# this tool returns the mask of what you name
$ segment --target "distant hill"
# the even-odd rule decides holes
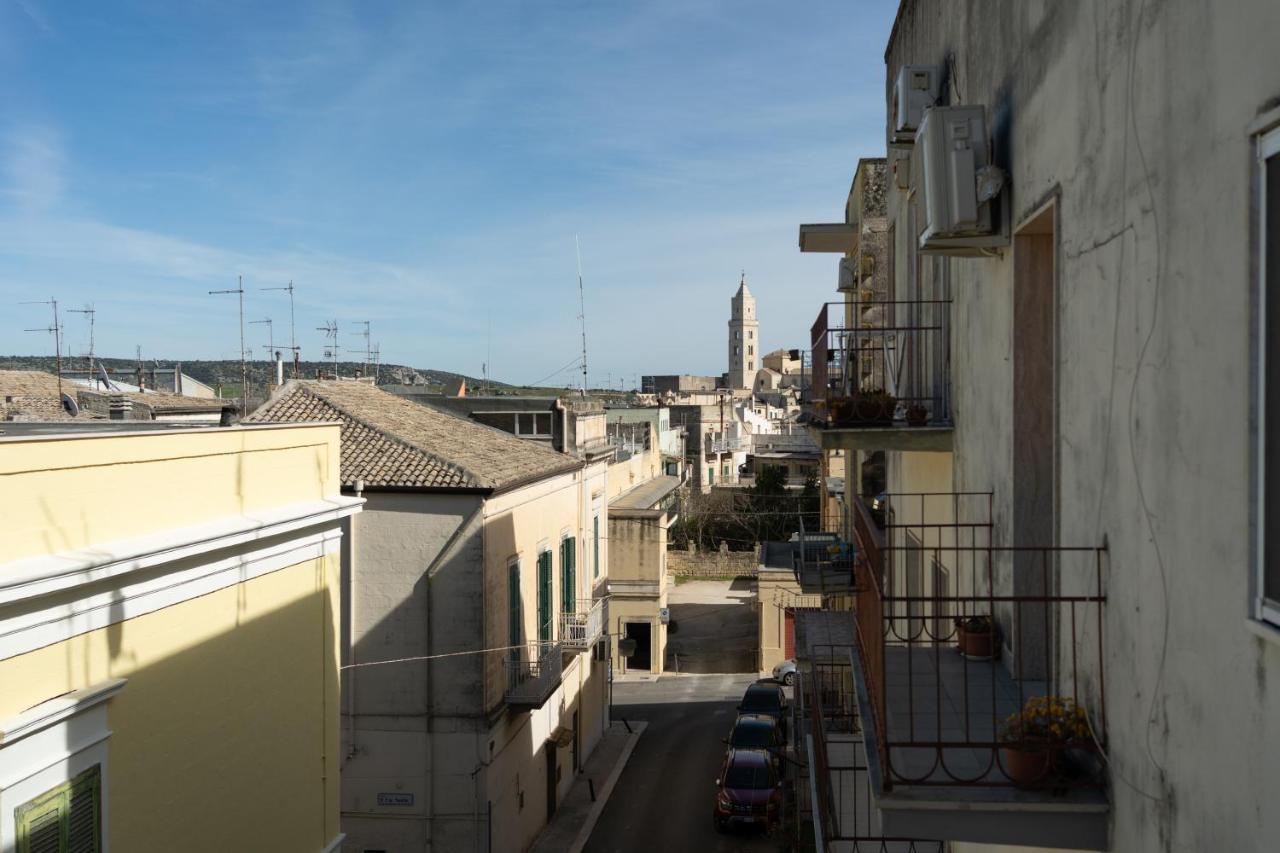
[[[145,359],[143,363],[143,370],[157,365],[167,367],[180,364],[185,374],[213,387],[222,386],[228,395],[236,395],[242,378],[240,361],[220,360]],[[464,378],[469,389],[477,389],[485,384],[483,380],[446,371],[416,368],[397,364],[381,364],[378,369],[379,384],[413,384],[426,386],[428,390],[437,390],[458,377]],[[56,371],[56,362],[53,356],[0,356],[0,370],[38,370],[52,373]],[[96,360],[105,366],[110,374],[131,382],[138,368],[137,359],[100,358]],[[251,386],[261,386],[274,381],[274,364],[260,361],[248,363],[248,378]],[[300,365],[302,377],[314,377],[322,369],[330,373],[334,368],[334,362],[301,361]],[[349,377],[367,368],[363,362],[340,361],[336,364],[339,375]],[[64,369],[84,370],[87,366],[85,358],[64,360]],[[487,384],[493,389],[510,393],[513,386],[491,380]],[[292,365],[286,362],[286,379],[291,375]]]
[[[461,378],[465,379],[469,393],[476,394],[486,387],[494,394],[520,396],[560,396],[577,392],[565,387],[547,386],[519,386],[493,380],[485,380],[452,372],[393,364],[381,364],[378,369],[378,384],[404,384],[419,385],[429,392],[440,392],[449,382]],[[241,362],[228,360],[145,359],[143,363],[143,370],[156,366],[171,367],[180,363],[184,373],[216,389],[221,387],[223,397],[239,397]],[[37,370],[53,373],[57,370],[53,356],[15,356],[0,356],[0,370]],[[251,388],[250,401],[265,397],[265,385],[274,382],[274,363],[256,361],[248,363],[248,377]],[[126,382],[133,382],[138,366],[137,359],[96,358],[111,374]],[[320,370],[331,372],[334,366],[333,362],[303,361],[299,364],[303,378],[314,378]],[[367,368],[363,362],[338,361],[337,368],[340,376],[350,377]],[[86,358],[64,359],[64,369],[82,371],[87,368]],[[591,389],[591,396],[602,398],[624,398],[628,395],[604,389]],[[290,378],[292,365],[285,363],[286,378]]]

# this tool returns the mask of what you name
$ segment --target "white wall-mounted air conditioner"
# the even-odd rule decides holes
[[[993,202],[1004,185],[1004,172],[992,165],[985,120],[985,109],[981,106],[952,106],[927,109],[917,134],[917,149],[920,161],[916,189],[924,196],[920,201],[925,221],[919,244],[922,251],[959,252],[997,248],[1008,243],[999,232],[1001,224],[993,211]]]
[[[913,143],[925,110],[936,105],[940,95],[941,70],[938,66],[908,65],[900,67],[894,90],[893,132],[889,138],[892,145],[909,145]]]
[[[842,293],[855,292],[858,286],[859,270],[858,260],[854,258],[841,258],[839,265],[838,291]]]

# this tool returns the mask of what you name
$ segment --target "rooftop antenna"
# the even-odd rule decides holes
[[[52,305],[53,325],[49,327],[24,329],[23,331],[52,333],[55,341],[55,362],[58,384],[59,396],[62,396],[62,374],[61,331],[58,312],[58,304],[55,296],[47,300],[22,302],[18,304],[45,304]]]
[[[264,291],[285,291],[289,294],[290,308],[290,349],[293,354],[293,378],[298,378],[299,370],[299,349],[296,343],[295,326],[294,301],[294,285],[291,280],[288,285],[283,287],[278,287],[260,288]]]
[[[94,335],[95,317],[96,311],[94,306],[91,302],[81,309],[68,309],[69,313],[79,313],[87,315],[89,326],[89,339],[87,356],[88,362],[88,377],[91,382],[93,380],[94,362]]]
[[[587,395],[587,377],[588,373],[587,358],[587,346],[585,316],[583,280],[579,237],[575,234],[575,247],[577,258],[579,299],[580,303],[580,312],[578,318],[581,324],[582,350],[582,388],[581,395],[584,399]]]
[[[373,346],[372,355],[374,371],[374,375],[375,385],[377,385],[379,380],[380,364],[380,343],[375,343]]]
[[[364,354],[365,375],[370,375],[371,371],[372,354],[370,333],[371,325],[370,321],[367,320],[363,321],[356,321],[356,325],[363,325],[363,331],[359,331],[354,334],[364,337],[364,343],[363,356]]]
[[[323,357],[332,361],[334,377],[337,378],[338,368],[338,355],[339,351],[338,336],[338,324],[336,319],[328,322],[321,327],[317,327],[317,330],[325,332],[326,339],[332,343],[326,343],[324,351]]]
[[[268,332],[268,343],[265,347],[267,351],[267,360],[271,361],[275,352],[273,329],[273,320],[268,317],[261,320],[249,321],[249,325],[266,325]]]
[[[244,332],[244,292],[242,276],[238,276],[238,288],[232,289],[209,291],[209,295],[237,294],[239,302],[239,327],[240,337],[239,350],[241,365],[241,414],[247,414],[247,396],[248,392],[247,373],[247,364],[245,355]]]

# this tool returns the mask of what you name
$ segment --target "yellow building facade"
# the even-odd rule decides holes
[[[361,501],[339,495],[337,426],[310,425],[30,435],[0,438],[0,850],[235,850],[328,851],[340,844],[338,813],[338,571],[343,519],[358,510]]]

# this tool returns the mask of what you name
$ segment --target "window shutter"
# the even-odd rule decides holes
[[[572,537],[568,537],[562,540],[561,550],[562,568],[562,611],[566,613],[574,613],[576,609],[576,540]]]
[[[540,642],[548,644],[551,640],[551,595],[552,591],[551,568],[552,557],[550,550],[540,554],[538,560],[538,626]]]
[[[521,643],[520,591],[519,562],[509,565],[508,572],[509,620],[508,645],[514,647]],[[511,648],[509,657],[513,660],[519,659],[519,649]]]
[[[593,517],[593,577],[599,578],[600,566],[599,556],[600,542],[600,520],[598,515]]]
[[[97,853],[101,850],[100,767],[96,764],[73,779],[15,808],[16,853]]]

